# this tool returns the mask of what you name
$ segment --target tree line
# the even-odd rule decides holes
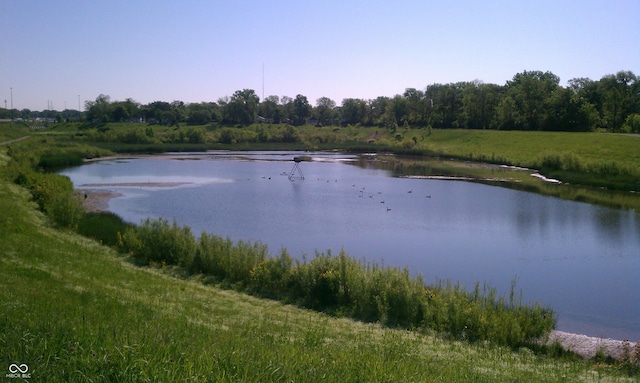
[[[346,98],[339,104],[327,97],[320,97],[312,106],[306,96],[299,94],[294,98],[272,95],[261,100],[253,89],[237,90],[233,95],[220,98],[215,102],[185,103],[181,101],[166,102],[158,101],[142,105],[129,98],[124,101],[111,101],[109,96],[101,94],[93,101],[86,102],[84,117],[89,122],[115,122],[134,121],[172,125],[181,123],[201,125],[213,122],[230,125],[248,125],[254,123],[284,123],[292,125],[314,124],[318,126],[362,125],[383,127],[392,130],[404,126],[418,127],[517,130],[631,132],[640,134],[640,82],[632,71],[620,71],[615,74],[607,75],[596,81],[588,78],[569,79],[567,87],[559,86],[560,78],[549,71],[524,71],[516,75],[504,85],[489,84],[478,81],[428,85],[425,89],[407,88],[404,93],[392,97],[382,96],[372,99]]]

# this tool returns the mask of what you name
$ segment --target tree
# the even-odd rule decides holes
[[[608,75],[602,78],[599,83],[599,88],[602,94],[602,118],[607,129],[614,132],[619,132],[627,117],[630,113],[640,112],[640,84],[638,84],[637,78],[631,71],[621,71],[614,75]]]
[[[214,114],[215,104],[213,103],[191,103],[186,106],[187,119],[186,120],[187,124],[192,125],[203,125],[211,122],[212,118]]]
[[[279,97],[275,95],[267,96],[260,104],[258,108],[258,114],[270,122],[279,123],[282,114],[280,110],[279,103]]]
[[[311,113],[311,107],[306,97],[302,95],[298,94],[293,102],[294,108],[294,125],[301,125],[305,123],[307,117],[309,117]]]
[[[386,125],[385,124],[382,118],[391,103],[390,98],[381,96],[368,102],[369,108],[369,124],[376,124],[382,126]]]
[[[462,90],[467,83],[457,83],[455,84],[434,84],[429,86],[425,92],[425,100],[429,100],[424,104],[427,110],[428,124],[443,128],[452,128],[458,126],[459,116],[461,112],[462,102]]]
[[[458,122],[459,126],[471,129],[487,129],[491,127],[493,122],[497,116],[497,107],[501,97],[501,87],[493,84],[485,84],[479,81],[474,81],[465,85],[462,90],[462,104]]]
[[[361,99],[349,98],[343,100],[341,110],[342,118],[342,122],[346,124],[352,124],[363,123],[366,117],[367,113],[367,105],[365,101]]]
[[[517,125],[520,120],[519,111],[515,101],[512,97],[507,95],[501,99],[497,106],[496,111],[496,119],[494,125],[496,129],[503,130],[509,130],[516,129]]]
[[[110,114],[111,110],[110,105],[110,98],[108,95],[100,94],[95,101],[85,101],[85,109],[87,112],[87,120],[97,122],[108,122],[110,119]]]
[[[333,122],[336,103],[328,97],[322,97],[316,100],[316,106],[315,110],[318,118],[318,122],[322,125],[328,125]]]
[[[144,106],[141,111],[143,117],[147,122],[152,123],[156,123],[165,124],[169,121],[170,117],[171,104],[167,102],[159,101],[155,101],[151,103]]]
[[[426,126],[425,113],[424,102],[425,94],[421,91],[414,88],[407,88],[402,96],[406,99],[406,120],[410,125],[415,126]]]
[[[630,114],[627,118],[623,127],[623,131],[627,133],[640,133],[640,114],[637,114],[633,113],[635,114]]]
[[[295,113],[294,110],[293,98],[286,96],[282,96],[280,99],[281,122],[289,123],[293,121]]]
[[[111,107],[110,116],[109,120],[115,122],[124,122],[130,119],[131,115],[130,115],[128,110],[127,109],[123,104],[118,102],[119,103],[114,103]]]
[[[170,105],[171,105],[169,116],[170,116],[169,125],[177,125],[181,122],[186,120],[186,108],[184,102],[178,100],[174,100]]]
[[[525,71],[515,75],[512,80],[507,82],[507,95],[511,97],[515,103],[518,112],[515,127],[519,129],[530,130],[541,130],[546,116],[545,102],[559,87],[559,77],[550,72],[532,71]]]
[[[252,89],[245,89],[241,90],[237,90],[232,96],[228,103],[223,107],[227,110],[223,115],[228,118],[228,122],[236,123],[246,125],[253,123],[256,119],[259,102],[259,98]]]

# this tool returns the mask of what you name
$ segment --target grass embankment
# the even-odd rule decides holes
[[[636,370],[616,365],[595,364],[569,356],[536,355],[527,349],[514,350],[485,342],[471,343],[445,339],[436,335],[392,329],[335,318],[286,305],[204,285],[198,279],[186,280],[170,277],[158,269],[136,267],[110,249],[70,231],[53,229],[26,190],[6,180],[7,154],[0,148],[0,277],[3,287],[0,291],[0,364],[6,367],[13,363],[28,365],[32,381],[67,382],[83,381],[156,382],[194,381],[446,381],[505,382],[522,381],[554,382],[577,381],[637,381]]]
[[[597,133],[533,132],[513,131],[509,132],[495,131],[445,130],[433,135],[428,145],[435,151],[444,155],[472,160],[486,161],[540,169],[543,174],[550,178],[558,178],[564,182],[601,187],[616,190],[633,190],[640,191],[640,136],[631,136]]]

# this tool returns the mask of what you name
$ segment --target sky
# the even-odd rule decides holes
[[[8,108],[39,110],[84,108],[84,102],[105,93],[114,101],[132,99],[142,104],[158,101],[210,102],[233,95],[236,90],[253,89],[261,99],[271,95],[295,97],[301,93],[313,106],[319,97],[329,97],[339,105],[346,98],[372,99],[381,96],[393,97],[408,88],[425,89],[429,84],[474,81],[503,85],[522,71],[549,71],[560,77],[563,87],[572,78],[586,77],[595,80],[626,69],[640,76],[640,0],[477,0],[473,1],[451,0],[358,0],[290,1],[264,0],[204,1],[127,0],[91,1],[81,0],[0,0],[0,104],[6,99]]]

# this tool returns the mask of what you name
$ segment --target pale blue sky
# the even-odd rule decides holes
[[[12,86],[14,108],[44,110],[50,101],[57,110],[78,108],[78,101],[93,100],[101,93],[109,95],[113,101],[131,98],[141,103],[180,100],[186,102],[214,101],[239,89],[252,88],[262,98],[264,65],[264,95],[290,96],[305,95],[313,106],[320,97],[330,97],[339,105],[344,98],[372,98],[400,94],[410,87],[424,90],[428,84],[478,80],[501,85],[523,70],[550,71],[559,76],[564,86],[570,78],[588,77],[594,80],[621,70],[630,70],[640,76],[640,0],[430,1],[380,0],[358,1],[277,1],[273,0],[205,1],[116,0],[102,1],[0,0],[0,101],[9,100]]]

